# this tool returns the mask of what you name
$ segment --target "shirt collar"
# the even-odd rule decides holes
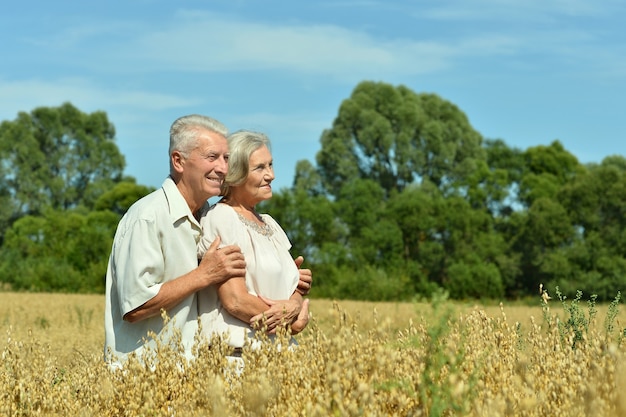
[[[193,215],[188,205],[172,178],[168,176],[163,183],[162,187],[169,205],[169,209],[173,223],[174,223],[185,217],[187,217],[191,223],[201,227]]]

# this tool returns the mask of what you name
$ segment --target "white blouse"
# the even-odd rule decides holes
[[[198,258],[202,257],[217,235],[221,238],[221,247],[234,244],[240,247],[246,262],[246,273],[245,282],[248,292],[253,295],[261,295],[272,300],[285,300],[290,298],[297,286],[299,278],[299,272],[290,253],[291,245],[287,236],[278,223],[269,214],[262,214],[261,218],[266,223],[262,226],[239,215],[231,206],[218,202],[200,219],[203,232],[198,245]],[[232,316],[223,308],[214,286],[209,286],[198,299],[198,306],[202,324],[203,333],[209,337],[215,334],[222,336],[230,346],[242,347],[246,336],[251,339],[255,333],[248,324]]]

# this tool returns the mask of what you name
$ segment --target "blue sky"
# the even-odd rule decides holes
[[[29,112],[38,106],[58,106],[67,100],[86,113],[103,109],[116,128],[116,141],[127,162],[126,173],[146,185],[159,186],[167,174],[168,129],[173,119],[188,113],[203,113],[221,120],[232,130],[245,128],[263,131],[272,139],[276,173],[275,190],[291,185],[296,161],[306,159],[314,163],[322,131],[331,126],[341,103],[361,80],[371,80],[406,86],[416,92],[434,93],[457,105],[485,138],[502,139],[510,146],[524,149],[558,140],[582,162],[599,162],[610,154],[626,155],[626,118],[624,114],[626,90],[626,32],[621,28],[626,17],[626,3],[618,0],[362,0],[330,0],[281,2],[273,0],[176,0],[42,1],[20,0],[3,5],[0,20],[0,120],[14,120],[20,111]]]

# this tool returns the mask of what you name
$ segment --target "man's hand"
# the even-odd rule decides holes
[[[312,282],[312,273],[310,269],[302,269],[300,268],[304,261],[304,259],[302,256],[298,256],[294,261],[299,271],[299,280],[298,285],[296,291],[303,295],[308,295],[311,288]]]
[[[299,333],[304,330],[307,325],[309,321],[309,300],[305,299],[303,302],[301,311],[297,318],[291,325],[291,334],[294,335]]]
[[[221,241],[219,235],[212,243],[201,260],[198,268],[202,275],[206,280],[206,286],[218,284],[234,277],[245,277],[245,272],[246,265],[244,257],[239,247],[235,245],[231,245],[219,248]]]

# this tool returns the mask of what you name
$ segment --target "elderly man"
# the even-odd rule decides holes
[[[114,367],[121,366],[131,352],[141,353],[149,342],[147,338],[149,332],[166,337],[175,329],[179,329],[186,356],[191,358],[191,349],[198,326],[198,291],[232,278],[245,275],[245,260],[237,246],[227,246],[218,250],[220,239],[216,239],[198,263],[196,246],[202,230],[198,220],[207,207],[209,198],[219,195],[228,167],[227,129],[219,122],[209,117],[197,115],[189,115],[178,119],[171,125],[169,151],[170,175],[159,189],[137,201],[121,219],[115,235],[106,275],[105,336],[105,359]],[[311,285],[310,270],[301,269],[299,289],[306,294]],[[171,320],[164,324],[160,311],[165,310]],[[307,313],[306,304],[300,313]]]

